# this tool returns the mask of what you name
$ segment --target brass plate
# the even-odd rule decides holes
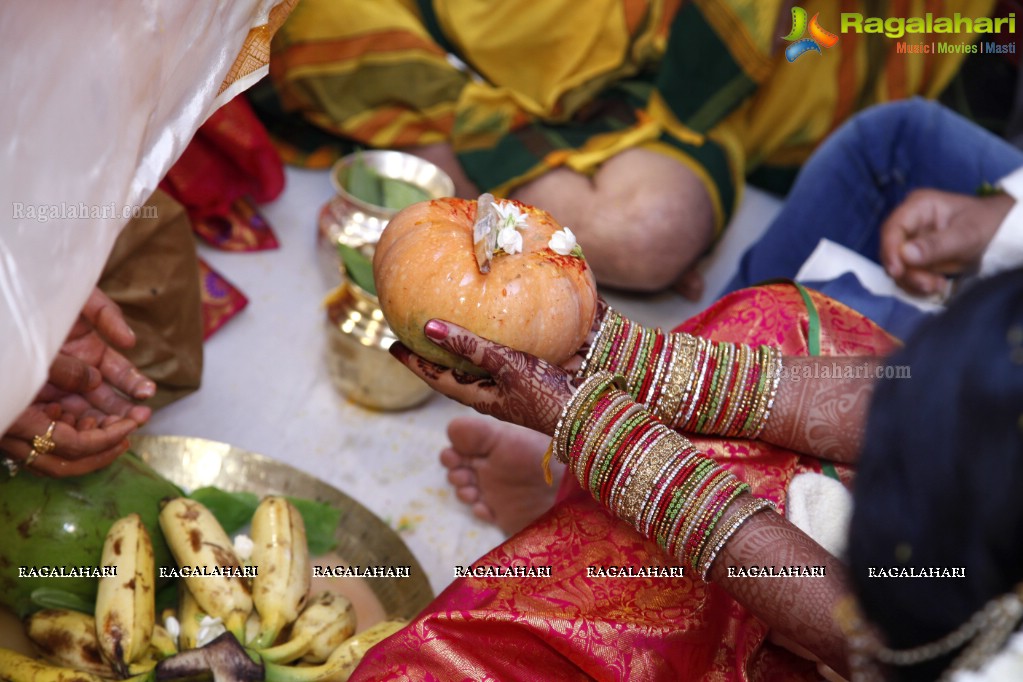
[[[131,438],[132,450],[162,475],[187,490],[209,485],[233,492],[247,491],[260,495],[286,495],[311,499],[328,504],[341,511],[336,553],[350,565],[373,566],[411,566],[410,578],[368,579],[369,586],[382,605],[387,618],[413,619],[434,597],[425,573],[402,539],[376,515],[344,493],[312,476],[281,462],[224,443],[194,437],[137,435]]]

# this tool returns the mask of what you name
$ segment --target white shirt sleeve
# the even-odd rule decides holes
[[[985,277],[1018,267],[1023,265],[1023,167],[1003,178],[997,185],[1016,200],[1014,204],[999,227],[982,258],[979,271],[980,277]]]

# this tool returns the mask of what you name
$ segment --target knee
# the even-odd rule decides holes
[[[919,97],[914,97],[909,99],[886,103],[871,107],[855,115],[845,128],[851,130],[865,143],[875,143],[880,135],[891,136],[891,143],[899,142],[919,137],[913,132],[923,128],[945,111],[941,104]]]
[[[917,96],[911,98],[874,105],[856,114],[856,119],[869,121],[882,120],[910,121],[924,119],[929,113],[942,108],[939,104],[927,99]]]
[[[709,199],[701,200],[684,191],[668,192],[639,189],[629,196],[598,200],[581,229],[580,238],[589,258],[590,250],[594,249],[593,268],[601,284],[638,291],[660,291],[673,285],[706,249],[713,240],[713,212]]]

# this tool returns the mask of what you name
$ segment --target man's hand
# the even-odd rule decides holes
[[[136,338],[116,303],[97,288],[92,293],[83,308],[81,316],[72,329],[62,349],[61,353],[77,358],[99,370],[105,383],[128,397],[138,400],[148,399],[154,395],[157,386],[140,372],[131,362],[115,349],[127,349],[134,346]]]
[[[0,438],[0,452],[6,454],[9,468],[30,468],[36,472],[54,476],[80,475],[105,466],[128,448],[127,436],[150,418],[151,410],[134,402],[151,397],[155,391],[155,384],[114,348],[126,349],[134,345],[135,337],[117,305],[99,290],[95,288],[50,369],[48,380],[34,401]],[[55,448],[49,452],[35,451],[32,439],[47,433],[51,423],[55,424],[49,434]]]
[[[913,293],[928,295],[945,293],[948,286],[947,277],[963,274],[977,268],[986,249],[1014,202],[1012,197],[1002,194],[984,197],[978,197],[935,190],[917,190],[909,195],[903,203],[893,211],[881,228],[881,261],[891,277],[903,288]]]
[[[111,416],[100,418],[75,414],[56,405],[36,402],[24,411],[6,433],[0,435],[0,450],[18,469],[27,467],[34,472],[56,477],[82,475],[106,466],[126,451],[129,445],[127,436],[139,426],[129,418]],[[55,445],[54,452],[32,456],[33,437],[45,434],[51,421],[56,423],[50,437]]]

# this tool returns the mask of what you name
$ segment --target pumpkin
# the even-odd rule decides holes
[[[547,246],[553,234],[562,228],[547,212],[506,199],[524,216],[524,225],[518,230],[522,238],[522,251],[514,254],[496,251],[487,275],[480,272],[474,253],[473,228],[476,217],[476,201],[445,198],[411,205],[394,216],[384,230],[375,250],[373,267],[380,307],[394,334],[413,352],[435,363],[478,374],[483,372],[463,359],[443,350],[424,336],[424,326],[432,317],[453,322],[480,336],[558,364],[570,358],[583,344],[593,323],[597,307],[597,293],[593,274],[582,255],[560,255]]]

